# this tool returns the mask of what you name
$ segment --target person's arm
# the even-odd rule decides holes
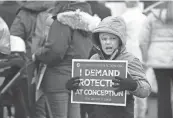
[[[18,14],[16,16],[11,26],[10,30],[10,34],[16,36],[17,36],[23,39],[26,39],[26,29],[24,21],[25,21],[24,18],[25,16],[26,18],[30,16],[26,16],[26,12],[22,10],[20,10]],[[29,22],[28,23],[29,25]]]
[[[36,61],[37,60],[38,60],[46,64],[50,65],[54,65],[63,60],[65,54],[69,46],[69,42],[71,39],[71,29],[69,27],[62,24],[55,20],[51,26],[49,32],[48,38],[46,44],[45,42],[45,46],[40,48],[35,54]]]
[[[147,18],[145,22],[144,22],[142,30],[140,32],[140,47],[142,55],[143,61],[145,64],[147,62],[148,54],[148,50],[150,45],[151,39],[151,31],[152,33],[150,20],[148,17],[148,20]]]
[[[136,96],[142,98],[148,97],[150,95],[151,91],[151,87],[146,77],[146,75],[141,63],[139,60],[140,59],[135,58],[133,61],[128,64],[128,69],[129,73],[133,80],[135,80],[137,82],[137,86],[136,90],[132,91],[129,92]]]
[[[0,69],[3,68],[14,66],[16,66],[20,68],[24,66],[25,60],[24,61],[23,57],[19,56],[10,56],[9,58],[4,61],[0,61]]]

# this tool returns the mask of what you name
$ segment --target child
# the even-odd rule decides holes
[[[146,78],[146,76],[142,67],[142,65],[138,58],[137,58],[130,53],[127,52],[125,47],[126,39],[125,41],[126,29],[125,24],[121,17],[108,17],[104,19],[102,21],[98,26],[93,32],[93,42],[94,44],[97,48],[97,53],[93,55],[92,55],[90,59],[103,60],[127,60],[128,62],[128,74],[127,78],[123,78],[117,77],[116,76],[114,80],[111,80],[115,83],[118,83],[118,85],[115,84],[113,87],[115,88],[115,92],[126,90],[128,91],[126,105],[126,107],[116,106],[94,105],[92,105],[93,112],[88,113],[88,117],[91,118],[134,118],[134,100],[133,95],[142,98],[148,97],[151,91],[151,87]],[[67,89],[71,90],[75,90],[78,86],[79,82],[79,77],[75,77],[68,81],[66,85]]]

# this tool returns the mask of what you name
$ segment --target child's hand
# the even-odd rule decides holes
[[[75,91],[79,88],[80,78],[81,77],[74,77],[69,80],[68,81],[66,84],[66,89]]]
[[[136,81],[132,79],[132,78],[128,73],[128,77],[127,78],[115,77],[116,78],[111,81],[115,84],[111,87],[116,88],[115,91],[116,92],[118,92],[126,90],[132,91],[136,90],[137,86],[138,86]]]

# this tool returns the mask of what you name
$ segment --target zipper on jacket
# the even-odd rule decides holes
[[[94,48],[99,55],[102,60],[105,60],[105,58],[100,48],[99,47],[99,46],[94,45]]]

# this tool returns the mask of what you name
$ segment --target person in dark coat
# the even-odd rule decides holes
[[[90,5],[85,2],[74,2],[76,1],[71,2],[69,1],[62,9],[58,9],[61,11],[57,14],[56,20],[52,24],[50,28],[48,37],[47,41],[44,46],[39,49],[33,56],[33,58],[47,65],[47,68],[44,75],[43,80],[41,87],[42,87],[46,97],[48,98],[53,116],[53,118],[80,118],[80,104],[74,104],[70,103],[70,98],[69,91],[65,88],[66,83],[71,77],[72,59],[84,59],[88,57],[90,51],[92,46],[91,39],[91,32],[96,26],[100,22],[100,18],[92,15],[91,9]],[[36,114],[34,118],[40,118],[45,117],[44,100],[40,99],[37,104],[36,109]]]

